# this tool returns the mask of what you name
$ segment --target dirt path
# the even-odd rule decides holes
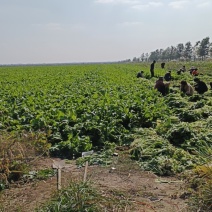
[[[173,177],[161,178],[152,173],[141,171],[134,161],[122,156],[114,157],[113,165],[109,167],[91,166],[88,167],[88,174],[87,178],[91,183],[95,187],[102,192],[105,196],[110,195],[115,195],[130,202],[132,207],[124,209],[125,211],[146,212],[150,212],[154,211],[159,212],[182,212],[186,211],[186,200],[182,199],[183,193],[184,183],[178,179]],[[45,181],[37,181],[29,182],[24,184],[18,183],[13,184],[9,189],[2,191],[0,199],[0,204],[1,206],[0,211],[15,212],[31,212],[38,206],[45,202],[56,192],[57,184],[57,178],[54,176]],[[62,187],[66,186],[71,180],[78,179],[83,179],[84,172],[84,168],[77,168],[73,160],[71,164],[67,164],[62,170]],[[38,169],[51,168],[53,163],[53,158],[40,158],[33,163],[34,170]],[[54,161],[59,161],[61,160],[55,157]]]

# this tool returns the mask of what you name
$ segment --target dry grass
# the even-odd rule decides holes
[[[11,134],[4,132],[0,134],[0,190],[6,188],[4,187],[9,187],[9,184],[14,181],[19,180],[22,175],[27,171],[31,161],[35,160],[38,157],[42,155],[48,154],[49,145],[47,141],[43,138],[46,136],[41,133],[37,134],[33,133]]]
[[[194,170],[193,176],[191,182],[191,186],[193,189],[193,190],[189,203],[191,212],[192,211],[202,211],[207,212],[212,211],[212,165],[210,164],[207,165],[199,166]]]

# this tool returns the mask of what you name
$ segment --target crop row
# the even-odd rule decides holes
[[[10,131],[42,131],[46,133],[48,141],[52,143],[52,151],[57,154],[72,157],[73,154],[78,154],[96,147],[101,148],[105,141],[113,142],[117,144],[130,143],[133,139],[129,131],[136,127],[149,127],[153,125],[157,119],[167,115],[168,108],[152,88],[148,80],[138,83],[134,77],[135,74],[134,67],[127,67],[119,65],[86,65],[84,66],[69,66],[31,67],[6,68],[1,70],[1,96],[0,109],[1,113],[0,124],[2,129],[6,129]]]
[[[42,66],[0,67],[0,84],[1,88],[0,97],[0,129],[15,132],[42,132],[45,136],[45,140],[51,144],[50,150],[52,154],[64,157],[80,156],[81,152],[101,149],[110,142],[119,145],[128,144],[132,147],[130,152],[133,158],[137,160],[144,170],[151,170],[160,175],[177,173],[205,162],[212,154],[212,135],[211,128],[212,106],[211,89],[204,96],[196,94],[190,97],[181,94],[178,87],[180,80],[185,79],[192,84],[193,78],[188,73],[178,76],[173,72],[174,81],[171,82],[170,94],[163,98],[154,88],[155,78],[150,79],[137,79],[136,74],[141,68],[141,64],[103,64],[99,65]],[[145,74],[149,78],[148,64],[144,64],[142,68]],[[160,75],[166,71],[160,69],[156,71],[156,75]],[[205,71],[204,79],[210,80],[210,76]]]

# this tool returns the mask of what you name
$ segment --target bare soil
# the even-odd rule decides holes
[[[183,212],[187,211],[186,194],[184,190],[185,185],[184,182],[175,177],[159,177],[150,172],[142,171],[140,167],[135,163],[137,162],[131,160],[126,152],[119,152],[118,156],[114,156],[112,165],[106,167],[96,166],[98,165],[88,167],[87,178],[92,184],[94,186],[106,196],[111,195],[119,195],[120,199],[129,201],[130,206],[123,211],[148,212],[156,211],[157,212]],[[37,180],[25,182],[19,181],[11,184],[10,188],[2,191],[0,195],[0,204],[1,206],[0,211],[15,212],[29,212],[34,211],[36,207],[40,206],[51,198],[51,197],[57,190],[57,176],[53,176],[44,181],[44,180],[39,181]],[[75,161],[71,161],[62,168],[62,188],[68,185],[70,181],[83,179],[85,167],[79,168],[76,166]],[[52,168],[53,163],[65,162],[58,158],[40,157],[35,160],[31,165],[31,170],[48,169]]]

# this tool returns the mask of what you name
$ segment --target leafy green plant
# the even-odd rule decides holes
[[[120,201],[118,198],[114,197],[109,197],[105,198],[102,194],[92,187],[90,183],[88,182],[82,183],[84,182],[70,182],[70,185],[52,197],[52,199],[43,206],[37,209],[36,211],[43,212],[65,212],[70,211],[74,212],[85,211],[92,212],[94,211],[99,212],[103,211],[118,210],[116,211],[124,210],[129,203],[126,201]]]
[[[0,183],[0,191],[4,190],[7,186],[6,185],[5,183]]]
[[[185,141],[190,139],[194,137],[195,136],[191,129],[190,128],[188,124],[184,123],[179,123],[181,124],[174,125],[169,129],[166,135],[166,137],[169,141],[169,142],[175,146],[181,146]]]
[[[22,177],[22,179],[26,182],[36,180],[45,180],[56,175],[57,171],[56,169],[40,169],[42,170],[34,171],[30,171],[25,173]]]
[[[152,131],[151,135],[146,134],[146,130],[139,130],[139,134],[133,143],[132,143],[130,152],[133,159],[138,160],[138,163],[143,170],[152,171],[159,175],[173,175],[184,171],[188,169],[194,168],[195,164],[200,163],[200,159],[198,159],[193,155],[183,149],[173,146],[169,141],[153,132]]]
[[[202,96],[198,94],[196,94],[194,95],[190,97],[189,96],[189,101],[194,102],[200,101],[202,98]]]
[[[84,166],[86,161],[90,162],[89,163],[89,165],[96,165],[107,166],[111,164],[112,162],[113,152],[114,154],[115,148],[115,143],[105,142],[105,144],[102,150],[103,151],[99,151],[91,155],[85,157],[81,157],[77,158],[76,163],[79,166]]]
[[[161,160],[168,161],[167,164],[171,164],[171,172],[191,167],[184,163],[184,159],[175,167],[183,165],[183,168],[174,168],[176,162],[173,158],[174,152],[181,148],[191,155],[196,155],[198,164],[200,159],[199,152],[210,152],[211,147],[210,143],[211,111],[211,91],[206,92],[203,96],[195,93],[191,96],[182,95],[179,88],[180,81],[184,79],[193,85],[193,78],[187,72],[179,76],[173,71],[174,80],[170,84],[170,94],[162,98],[154,88],[155,78],[147,79],[149,74],[149,63],[121,63],[119,64],[98,64],[62,66],[48,66],[0,67],[1,98],[0,105],[0,129],[8,131],[12,134],[35,134],[29,138],[35,141],[36,153],[57,156],[71,158],[80,156],[83,151],[95,150],[96,152],[103,149],[107,141],[119,145],[135,143],[138,135],[135,129],[143,129],[138,133],[145,134],[144,138],[133,147],[132,156],[143,163],[150,163],[150,158],[159,160],[158,156],[164,156]],[[195,65],[204,67],[205,71],[204,80],[210,81],[211,62],[199,63],[194,62],[185,65]],[[137,79],[135,74],[142,67],[147,78]],[[170,70],[178,69],[179,64],[170,62],[166,64]],[[151,146],[147,141],[152,141]],[[158,75],[163,70],[159,70]]]
[[[43,180],[48,179],[50,177],[54,176],[56,174],[56,170],[52,169],[43,169],[38,171],[37,171],[36,175],[36,179]]]
[[[205,103],[203,100],[201,100],[197,102],[192,105],[190,109],[191,109],[191,110],[200,108],[204,107]]]
[[[201,115],[198,111],[194,110],[184,110],[180,112],[179,117],[181,121],[186,122],[193,122],[199,120],[201,117]]]

